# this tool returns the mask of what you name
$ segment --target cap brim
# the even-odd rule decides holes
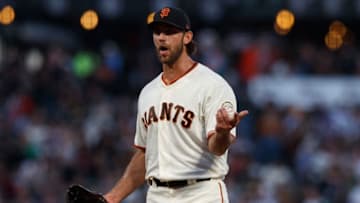
[[[166,24],[177,28],[181,30],[186,30],[186,29],[180,26],[170,22],[161,20],[158,20],[154,21],[149,24],[148,25],[150,29],[153,29],[154,25],[159,24]]]

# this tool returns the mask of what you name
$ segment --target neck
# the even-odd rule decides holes
[[[163,73],[162,77],[163,81],[167,84],[170,84],[181,77],[193,67],[195,63],[191,58],[188,56],[181,60],[180,59],[175,62],[176,63],[170,64],[163,64],[162,69],[163,67]]]

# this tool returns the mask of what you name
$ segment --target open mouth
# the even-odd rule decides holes
[[[164,46],[160,46],[159,49],[159,53],[162,55],[168,53],[169,49],[168,48]]]
[[[164,46],[160,46],[159,49],[161,51],[167,51],[168,49],[168,48]]]

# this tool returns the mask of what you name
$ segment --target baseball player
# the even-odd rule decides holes
[[[147,203],[221,203],[228,202],[227,190],[223,181],[228,171],[227,157],[228,148],[235,138],[235,127],[243,117],[247,115],[249,111],[236,112],[236,99],[232,89],[222,77],[204,65],[191,59],[191,55],[194,50],[193,34],[188,16],[184,11],[178,8],[166,7],[148,16],[148,24],[153,34],[153,40],[159,60],[162,64],[162,72],[142,89],[138,99],[138,107],[136,129],[134,145],[137,149],[121,178],[109,192],[103,195],[108,203],[119,203],[146,181],[149,186],[146,199]]]

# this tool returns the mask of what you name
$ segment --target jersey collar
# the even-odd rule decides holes
[[[162,83],[166,86],[169,86],[173,84],[180,79],[186,75],[190,72],[197,66],[198,62],[194,62],[190,68],[184,73],[177,78],[169,82],[165,82],[165,80],[163,78],[163,74],[161,75],[161,79]]]

